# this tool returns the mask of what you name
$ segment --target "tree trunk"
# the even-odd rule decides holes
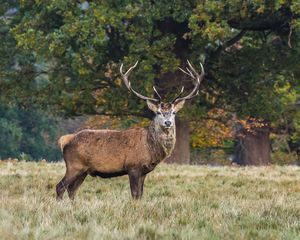
[[[176,118],[176,144],[174,149],[173,152],[170,157],[165,160],[166,163],[188,164],[190,163],[190,150],[189,141],[190,137],[189,132],[189,124],[188,120],[185,120]]]
[[[251,128],[251,131],[244,129],[242,130],[242,134],[239,134],[237,138],[238,141],[236,145],[234,162],[235,162],[241,165],[253,165],[257,166],[266,165],[270,164],[271,157],[270,155],[271,151],[270,138],[270,131],[269,127],[265,126],[260,128]]]

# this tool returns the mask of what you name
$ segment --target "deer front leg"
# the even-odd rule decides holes
[[[140,170],[130,170],[128,174],[129,176],[130,185],[132,198],[135,199],[139,199],[142,197],[143,191],[144,180],[146,175],[143,175]]]
[[[147,174],[145,174],[141,176],[140,179],[140,185],[141,183],[140,188],[140,199],[142,197],[143,193],[144,182],[146,175]]]

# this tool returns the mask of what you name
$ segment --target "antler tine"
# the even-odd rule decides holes
[[[197,80],[197,79],[191,71],[191,70],[186,67],[186,71],[179,67],[178,67],[181,71],[192,78],[192,79]]]
[[[185,100],[187,100],[191,99],[195,97],[199,94],[199,90],[197,90],[195,94],[188,97],[189,96],[184,97]]]
[[[184,91],[184,85],[181,89],[180,93],[170,102],[173,103],[181,96]]]
[[[202,80],[203,80],[205,72],[204,73],[204,68],[201,62],[200,63],[201,71],[201,75],[198,74],[198,73],[194,68],[189,61],[188,59],[187,61],[189,66],[192,72],[194,72],[195,76],[196,74],[197,80],[199,83],[199,85]]]
[[[136,61],[136,62],[133,66],[129,68],[125,74],[126,75],[128,76],[132,70],[136,67],[139,61]],[[122,65],[123,65],[123,64],[122,63]]]
[[[205,74],[204,69],[202,64],[200,63],[201,68],[201,72],[200,76],[199,74],[194,68],[188,60],[187,61],[189,67],[186,67],[186,71],[180,68],[179,69],[184,73],[190,77],[194,80],[195,80],[193,89],[187,96],[180,98],[179,97],[182,93],[181,91],[180,95],[173,100],[172,103],[175,103],[182,100],[187,100],[192,98],[198,95],[199,91],[198,89],[200,84],[203,79]]]
[[[120,69],[120,73],[124,83],[128,89],[128,90],[132,92],[138,97],[144,100],[148,100],[156,102],[159,102],[159,100],[154,98],[150,98],[142,95],[134,90],[131,86],[131,82],[128,79],[128,77],[131,71],[137,66],[138,62],[138,60],[134,65],[127,70],[125,74],[123,72],[123,63],[121,64]],[[158,96],[160,97],[159,94]]]
[[[130,91],[131,89],[131,84],[127,77],[128,77],[131,71],[137,66],[138,62],[137,60],[136,63],[131,67],[127,70],[125,74],[123,72],[123,62],[120,67],[120,72],[124,82],[126,86]]]
[[[153,89],[158,97],[159,97],[160,102],[162,99],[155,86],[153,86]]]
[[[191,76],[192,77],[190,74],[191,73],[186,72],[186,71],[179,67],[177,68],[187,75]]]
[[[190,75],[195,81],[196,79],[196,78],[190,69],[186,68]]]

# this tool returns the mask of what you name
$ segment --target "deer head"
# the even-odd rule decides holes
[[[159,98],[152,98],[144,96],[137,92],[131,87],[131,83],[128,79],[130,72],[138,65],[138,60],[134,65],[127,70],[127,72],[123,73],[123,64],[121,64],[120,71],[123,80],[125,84],[129,91],[133,92],[136,96],[144,100],[146,100],[148,108],[155,114],[154,122],[163,129],[168,129],[174,126],[175,122],[175,116],[178,111],[184,106],[185,100],[189,100],[198,95],[199,90],[198,89],[200,84],[204,77],[204,69],[202,64],[200,62],[201,70],[201,74],[198,74],[194,68],[189,61],[187,61],[188,65],[185,70],[179,68],[182,72],[189,76],[193,81],[194,87],[192,91],[188,95],[181,97],[184,91],[184,86],[181,90],[177,97],[170,102],[163,102],[161,97],[158,92],[154,85],[153,88],[154,91]]]

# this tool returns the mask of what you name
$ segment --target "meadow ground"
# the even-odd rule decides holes
[[[127,176],[111,179],[104,179],[88,177],[79,190],[76,200],[72,203],[66,198],[61,202],[56,202],[54,193],[56,184],[64,174],[65,168],[63,163],[6,162],[2,161],[0,165],[0,239],[7,239],[300,239],[300,168],[272,166],[266,167],[222,167],[161,165],[146,177],[143,200],[131,201]]]

